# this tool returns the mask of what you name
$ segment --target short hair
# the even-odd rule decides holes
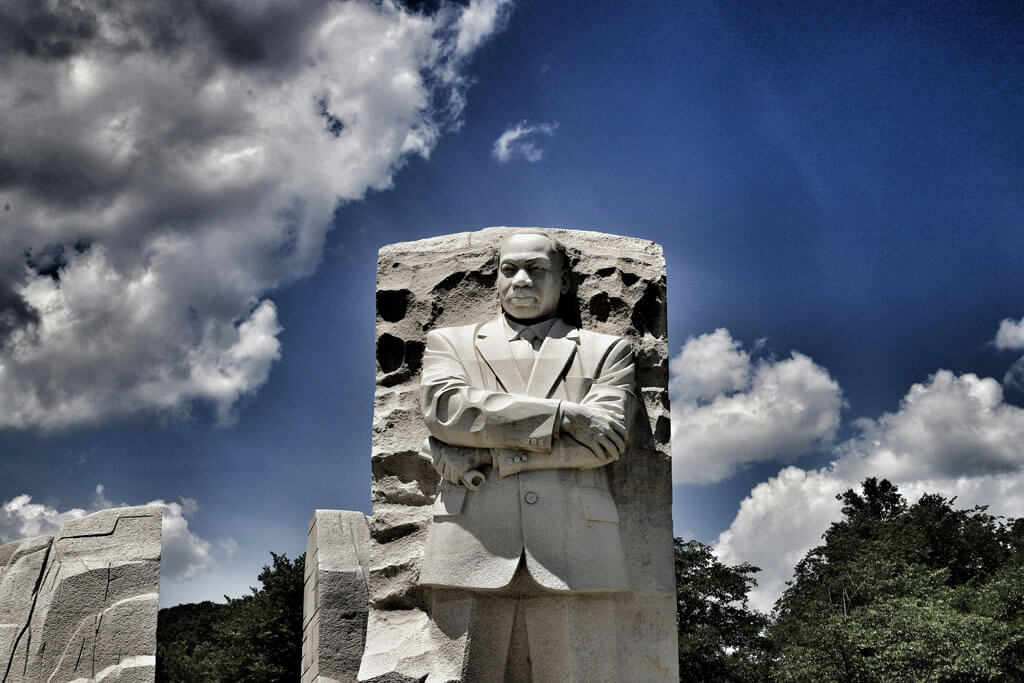
[[[504,238],[499,246],[498,250],[499,260],[501,251],[509,240],[513,237],[519,235],[539,235],[547,238],[552,246],[552,250],[556,253],[560,260],[563,271],[567,273],[571,273],[571,263],[565,246],[558,240],[545,230],[538,228],[516,228],[508,233]]]

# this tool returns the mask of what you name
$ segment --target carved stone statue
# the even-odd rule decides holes
[[[376,382],[371,454],[373,513],[317,509],[307,535],[302,683],[445,683],[501,680],[667,682],[679,680],[672,544],[670,436],[665,260],[660,245],[641,238],[578,230],[495,227],[382,246],[377,263]],[[344,457],[363,457],[357,440],[339,446]]]
[[[428,333],[421,382],[421,406],[431,436],[425,449],[443,480],[436,500],[419,581],[433,589],[431,617],[442,634],[450,634],[466,680],[500,680],[509,675],[540,680],[618,680],[613,594],[630,590],[615,503],[610,492],[605,466],[620,458],[630,436],[626,418],[634,413],[634,359],[629,342],[616,336],[578,329],[556,316],[560,297],[569,290],[570,276],[565,250],[541,230],[516,230],[500,245],[497,286],[502,313],[492,320]]]

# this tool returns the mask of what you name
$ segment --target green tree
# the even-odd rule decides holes
[[[286,555],[271,553],[273,564],[264,566],[258,578],[263,586],[240,598],[226,598],[227,604],[217,605],[208,602],[160,610],[158,622],[157,680],[169,683],[192,683],[198,681],[242,683],[277,683],[300,680],[304,555],[291,562]]]
[[[157,680],[171,682],[216,680],[209,665],[214,655],[214,648],[210,640],[214,625],[227,605],[205,601],[197,604],[184,604],[159,610],[158,615],[157,648]]]
[[[768,642],[763,633],[769,622],[766,616],[750,609],[748,605],[748,592],[757,583],[753,576],[759,569],[749,564],[730,566],[722,564],[713,554],[711,548],[695,540],[687,541],[677,538],[674,543],[680,676],[680,681],[759,681],[765,679],[768,664],[767,649]]]
[[[928,493],[910,507],[891,482],[868,478],[859,493],[850,489],[836,498],[842,501],[844,518],[825,531],[824,544],[811,550],[797,565],[792,583],[777,603],[770,634],[776,654],[771,676],[774,681],[1010,681],[1024,678],[1024,615],[1021,590],[1024,586],[1024,549],[1021,522],[992,517],[983,506],[967,510],[954,509],[952,500]]]

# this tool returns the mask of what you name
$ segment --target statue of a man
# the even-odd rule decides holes
[[[572,327],[556,315],[561,298],[570,288],[569,264],[564,248],[543,230],[513,230],[500,246],[497,285],[502,314],[487,322],[430,331],[423,363],[421,406],[431,437],[425,450],[442,477],[420,575],[420,584],[431,588],[431,619],[449,668],[465,680],[617,680],[614,594],[630,590],[615,504],[609,490],[606,466],[619,458],[629,442],[628,422],[635,402],[632,350],[626,339]]]

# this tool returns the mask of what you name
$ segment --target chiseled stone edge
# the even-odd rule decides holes
[[[350,683],[355,681],[365,643],[367,614],[369,609],[368,566],[369,525],[366,517],[362,512],[339,510],[316,510],[310,520],[308,533],[304,585],[301,683]]]
[[[52,584],[47,583],[51,572],[62,563],[63,549],[58,546],[60,541],[115,535],[121,519],[154,517],[162,521],[162,506],[151,505],[108,509],[66,522],[54,536],[35,538],[48,540],[45,557],[36,579],[31,602],[24,617],[22,629],[12,644],[0,683],[11,681],[12,669],[19,652],[24,652],[26,670],[32,663],[31,641],[27,641],[23,651],[21,641],[26,635],[31,638],[32,626],[40,608],[51,605],[43,591],[49,586],[59,598],[63,578],[59,574]],[[117,560],[119,565],[150,563],[155,562],[157,566],[156,581],[153,590],[106,604],[90,616],[101,615],[118,606],[132,602],[145,603],[140,609],[151,611],[152,631],[150,654],[129,654],[116,665],[106,667],[91,678],[74,678],[74,682],[94,683],[114,676],[119,678],[124,671],[137,670],[134,680],[155,680],[156,623],[158,602],[161,531],[159,521],[155,545],[156,552],[143,557],[128,557]],[[70,550],[77,563],[87,564],[88,560],[79,556],[81,549]],[[23,543],[37,539],[20,539],[0,547]],[[81,629],[83,621],[71,633],[76,635]],[[143,547],[131,542],[128,547]],[[16,560],[14,551],[8,561]],[[45,601],[40,605],[41,597]]]

